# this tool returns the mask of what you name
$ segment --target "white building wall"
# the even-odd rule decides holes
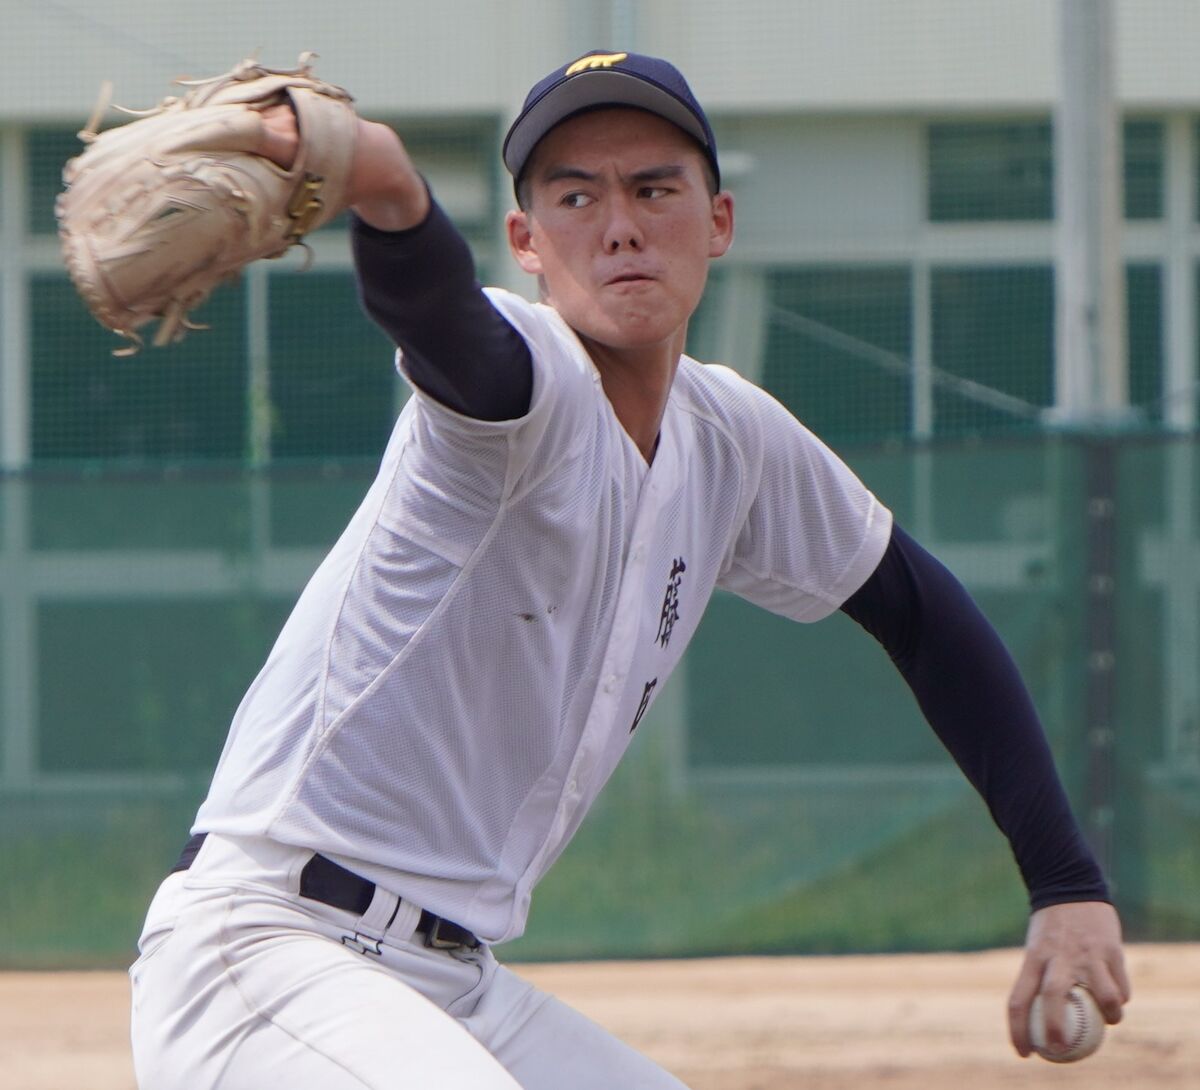
[[[824,118],[791,119],[767,117],[718,123],[717,135],[727,181],[736,198],[737,232],[733,260],[839,259],[889,256],[892,252],[910,253],[923,219],[923,129],[916,119]]]
[[[729,6],[710,0],[663,0],[644,6],[645,49],[674,55],[708,102],[732,109],[759,109],[774,106],[821,110],[903,110],[960,106],[1048,104],[1054,88],[1054,3],[1046,0],[839,0],[836,4],[821,0],[740,0],[734,19],[719,16]]]
[[[117,102],[149,105],[164,95],[166,82],[178,74],[215,74],[256,49],[269,64],[288,64],[305,48],[321,53],[321,74],[354,90],[365,112],[441,113],[512,112],[532,80],[566,58],[592,47],[629,47],[667,55],[678,62],[712,110],[906,111],[1046,108],[1057,93],[1057,21],[1055,0],[742,0],[734,6],[723,0],[442,0],[438,4],[398,0],[342,0],[335,4],[309,0],[248,6],[238,0],[215,0],[186,12],[154,0],[116,0],[108,4],[6,0],[0,44],[0,120],[65,120],[86,117],[102,79],[115,79]],[[1200,40],[1200,4],[1190,0],[1120,0],[1118,7],[1119,94],[1129,104],[1157,108],[1200,104],[1200,65],[1195,64],[1195,43]]]
[[[103,79],[115,80],[115,101],[136,106],[153,104],[167,93],[167,82],[179,75],[208,76],[227,70],[238,60],[256,52],[270,66],[290,66],[303,49],[319,52],[318,75],[352,89],[364,113],[491,113],[523,94],[532,77],[559,62],[573,4],[526,1],[442,0],[437,4],[375,0],[341,0],[333,4],[307,0],[246,6],[233,0],[214,0],[187,12],[153,0],[117,0],[109,5],[79,5],[79,18],[69,16],[65,5],[18,4],[0,38],[0,118],[59,120],[87,114]]]

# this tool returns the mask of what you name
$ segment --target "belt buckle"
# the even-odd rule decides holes
[[[443,950],[451,950],[463,948],[474,948],[462,940],[462,930],[458,925],[454,925],[440,917],[435,917],[432,925],[425,930],[424,944],[428,948]],[[444,925],[458,933],[458,937],[442,936],[441,930]]]
[[[440,933],[444,920],[439,917],[435,917],[433,925],[425,930],[425,945],[429,948],[447,950],[457,948],[462,945],[459,941],[441,937]]]

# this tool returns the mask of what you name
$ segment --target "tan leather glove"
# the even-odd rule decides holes
[[[345,208],[347,181],[353,161],[357,121],[348,92],[311,76],[312,53],[304,53],[296,69],[270,69],[248,59],[224,75],[201,81],[178,81],[189,90],[180,97],[170,97],[134,121],[102,133],[93,132],[97,118],[79,135],[89,147],[64,167],[65,190],[55,204],[64,259],[73,282],[96,319],[131,342],[114,355],[134,355],[143,343],[137,329],[157,318],[161,320],[152,342],[159,346],[180,340],[187,329],[199,328],[186,317],[217,285],[257,259],[278,257]],[[285,170],[255,152],[262,144],[262,110],[286,102],[296,113],[300,144],[292,169]]]

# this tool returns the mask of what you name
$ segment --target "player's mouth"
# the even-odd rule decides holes
[[[655,278],[644,273],[631,271],[621,273],[605,281],[605,286],[636,285],[644,285],[654,282]]]

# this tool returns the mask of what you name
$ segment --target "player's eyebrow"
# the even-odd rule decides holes
[[[652,167],[633,172],[629,177],[629,181],[636,183],[643,183],[666,180],[681,177],[686,173],[682,164],[665,164],[658,166]]]
[[[640,184],[682,177],[686,171],[682,164],[668,163],[634,171],[623,179],[626,183]],[[550,167],[541,177],[542,185],[564,180],[576,180],[593,183],[599,181],[600,175],[582,169],[564,164]]]
[[[596,182],[599,176],[595,174],[576,167],[561,165],[552,167],[542,174],[540,179],[543,184],[548,184],[562,180],[578,180],[588,182]]]

